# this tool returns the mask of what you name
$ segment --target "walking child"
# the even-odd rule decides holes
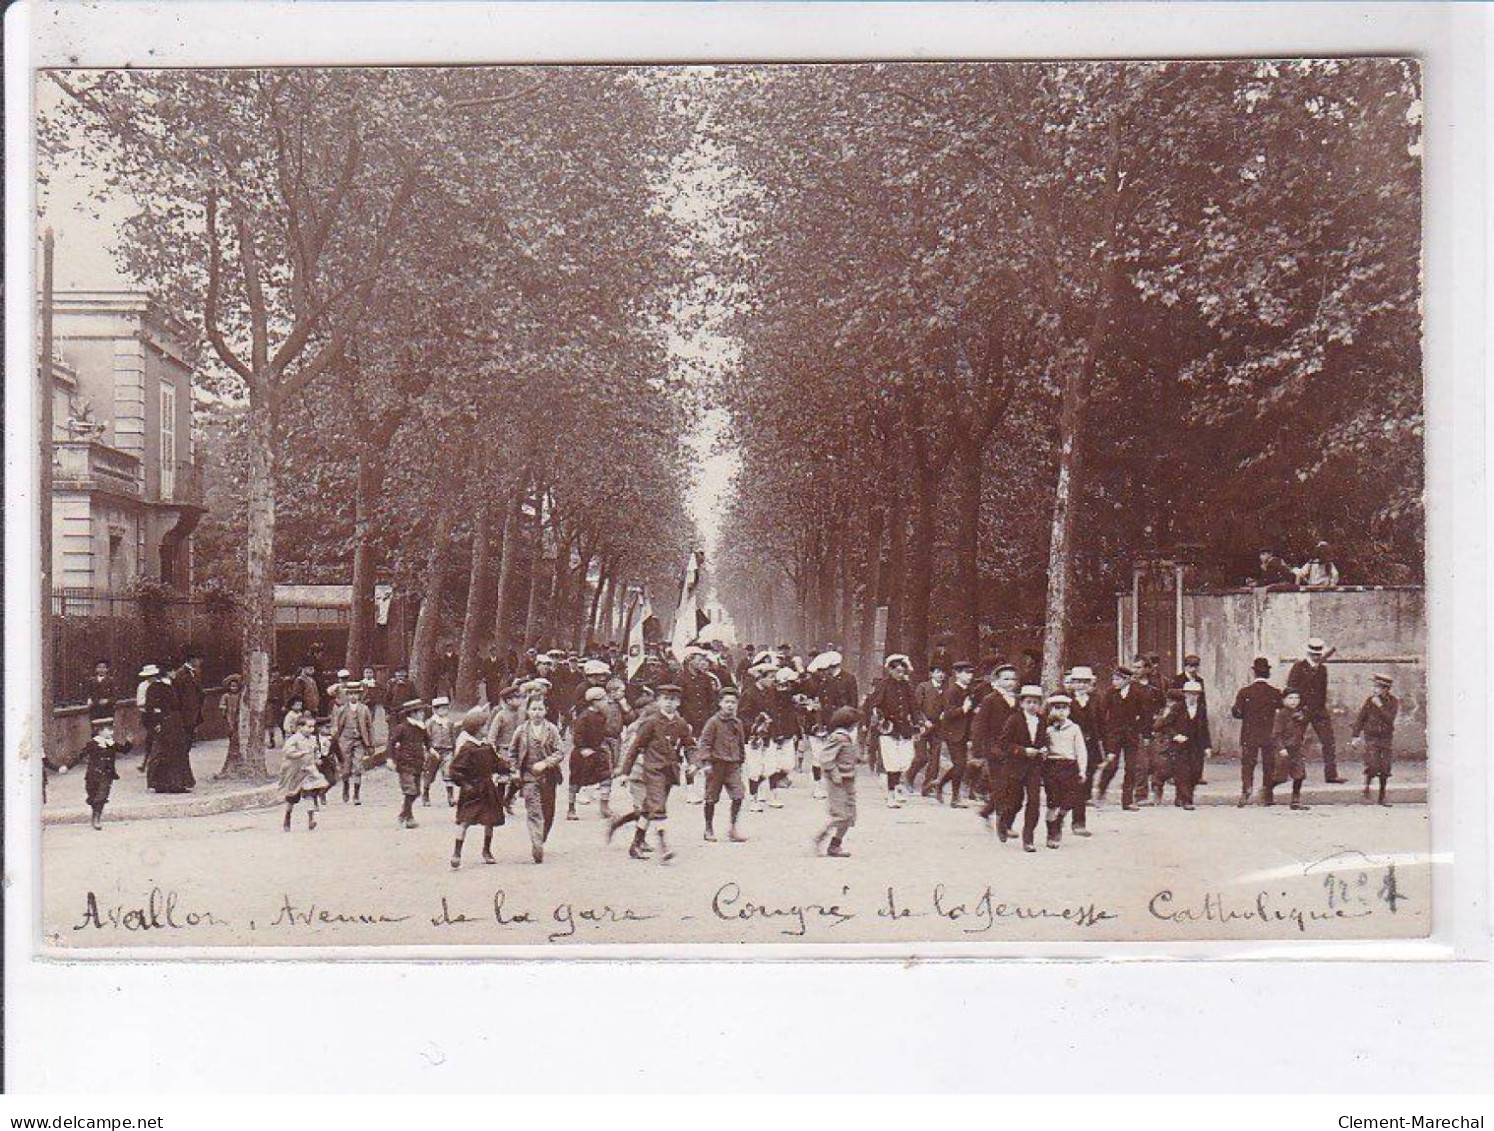
[[[1101,728],[1100,705],[1094,696],[1095,676],[1092,667],[1081,665],[1071,669],[1067,683],[1072,700],[1068,717],[1080,731],[1084,741],[1085,757],[1081,766],[1082,786],[1072,812],[1072,828],[1075,836],[1086,837],[1091,835],[1086,826],[1090,795],[1104,762],[1105,753]]]
[[[499,705],[492,713],[485,730],[485,740],[497,752],[506,756],[514,735],[524,722],[524,699],[520,684],[514,683],[505,687],[498,693]],[[511,772],[503,788],[505,813],[513,815],[514,805],[520,794],[520,784],[517,774]]]
[[[571,822],[579,819],[576,807],[580,791],[596,784],[600,791],[602,816],[607,817],[610,812],[610,766],[606,749],[607,716],[603,708],[608,693],[599,682],[585,688],[583,695],[583,708],[576,714],[572,728],[572,750],[569,761],[568,809],[566,819]]]
[[[487,864],[496,864],[491,848],[494,827],[506,823],[503,796],[497,781],[498,775],[507,773],[508,767],[484,737],[488,713],[483,707],[473,707],[464,716],[447,772],[459,790],[455,818],[458,828],[451,864],[452,869],[459,869],[467,830],[475,824],[483,827],[482,861]]]
[[[413,829],[419,827],[413,816],[414,801],[420,796],[422,782],[429,746],[429,740],[423,720],[424,703],[417,698],[404,702],[400,710],[401,717],[390,734],[388,743],[392,768],[398,777],[402,795],[402,806],[397,822],[399,827]]]
[[[1025,805],[1022,841],[1024,852],[1035,852],[1034,836],[1041,806],[1042,768],[1048,745],[1047,726],[1041,715],[1045,697],[1040,686],[1026,684],[1019,693],[1019,710],[1007,718],[998,745],[1009,760],[1007,792],[997,826],[998,834],[1003,843],[1009,838],[1017,813]]]
[[[333,713],[329,744],[336,761],[337,775],[342,780],[342,799],[345,804],[351,799],[355,806],[361,806],[361,785],[368,758],[373,748],[373,718],[371,710],[363,700],[367,690],[361,682],[349,685],[343,692],[342,701]]]
[[[427,755],[422,787],[422,806],[430,806],[430,790],[438,774],[444,779],[449,808],[456,805],[456,786],[451,780],[449,770],[457,739],[457,721],[450,716],[450,699],[444,696],[438,696],[431,701],[432,714],[425,725],[430,744]]]
[[[1288,687],[1283,695],[1283,704],[1276,713],[1272,733],[1272,745],[1277,754],[1277,765],[1266,780],[1263,804],[1270,806],[1274,804],[1273,790],[1283,769],[1292,780],[1292,798],[1290,808],[1294,810],[1305,810],[1310,808],[1301,802],[1300,798],[1305,772],[1304,748],[1306,732],[1310,721],[1308,713],[1303,709],[1301,692],[1296,687]]]
[[[1086,786],[1081,768],[1087,763],[1087,747],[1082,728],[1071,719],[1072,697],[1066,694],[1055,694],[1048,698],[1047,749],[1042,761],[1040,773],[1046,809],[1046,844],[1049,849],[1059,849],[1065,814],[1081,806]]]
[[[537,865],[543,862],[545,844],[554,821],[556,797],[562,757],[562,738],[558,727],[547,718],[548,705],[541,694],[531,694],[526,703],[525,721],[514,734],[510,744],[510,757],[520,781],[533,860]]]
[[[119,778],[116,766],[117,755],[130,752],[130,741],[115,742],[114,719],[112,712],[106,715],[101,714],[90,721],[92,735],[79,757],[86,765],[84,782],[86,799],[92,813],[91,824],[96,831],[101,829],[103,811],[109,799],[113,782]]]
[[[308,713],[301,716],[295,731],[287,735],[282,751],[280,790],[286,804],[283,822],[283,831],[290,832],[294,806],[304,798],[307,802],[308,831],[316,829],[316,796],[318,791],[326,787],[327,782],[316,766],[318,747],[316,736],[316,719]]]
[[[822,779],[826,784],[828,822],[814,839],[816,853],[828,837],[830,841],[825,853],[829,857],[850,857],[850,852],[843,847],[844,838],[856,820],[856,773],[859,755],[854,734],[862,719],[860,711],[853,707],[844,706],[836,709],[830,720],[832,728],[821,751]]]
[[[642,719],[624,759],[623,772],[627,775],[637,763],[642,762],[645,793],[644,806],[638,818],[630,856],[641,860],[645,854],[643,849],[650,827],[655,831],[661,862],[666,864],[674,858],[665,837],[668,797],[671,789],[680,782],[682,751],[687,750],[694,736],[689,725],[679,714],[681,691],[678,685],[666,684],[658,687],[658,711]],[[609,825],[609,835],[622,821]]]
[[[924,721],[918,709],[911,680],[912,662],[905,654],[894,654],[885,661],[886,674],[874,687],[868,702],[880,740],[879,744],[880,758],[886,781],[886,803],[889,808],[902,808],[901,777],[914,761],[914,736],[922,730]]]
[[[704,799],[705,841],[716,842],[713,819],[723,789],[727,792],[730,808],[729,842],[743,842],[747,839],[739,832],[738,821],[745,794],[742,773],[746,742],[745,731],[738,713],[739,697],[735,687],[727,686],[720,693],[718,710],[705,722],[696,750],[697,764],[706,770]]]
[[[1395,724],[1399,708],[1399,700],[1391,693],[1392,677],[1386,673],[1377,673],[1372,676],[1374,690],[1362,706],[1352,729],[1352,744],[1362,747],[1365,759],[1363,796],[1365,803],[1370,801],[1372,779],[1378,779],[1378,805],[1385,807],[1392,805],[1386,798],[1387,781],[1391,774],[1392,750]]]
[[[975,665],[968,661],[958,661],[953,666],[954,677],[941,706],[934,734],[949,752],[951,765],[931,786],[925,785],[924,793],[943,803],[943,792],[946,785],[951,787],[950,807],[963,809],[966,805],[961,799],[961,789],[967,770],[967,752],[972,719],[979,703],[974,683]]]
[[[1202,775],[1206,759],[1213,753],[1207,715],[1202,703],[1202,684],[1189,681],[1178,691],[1169,691],[1168,695],[1173,696],[1157,731],[1167,739],[1169,753],[1166,766],[1158,780],[1164,780],[1169,771],[1174,780],[1175,805],[1186,810],[1194,810],[1194,790]]]
[[[761,787],[769,773],[770,751],[769,733],[771,729],[770,699],[776,684],[777,663],[760,655],[748,672],[754,681],[739,699],[739,715],[743,720],[748,739],[744,762],[744,771],[752,797],[752,811],[757,814],[764,811],[764,801],[760,793]]]

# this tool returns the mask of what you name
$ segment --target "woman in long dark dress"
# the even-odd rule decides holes
[[[459,789],[455,817],[458,828],[451,865],[453,869],[459,868],[467,830],[474,824],[483,826],[484,835],[482,857],[485,863],[497,863],[490,852],[494,826],[505,824],[504,794],[496,782],[496,775],[506,771],[507,766],[483,737],[487,722],[487,713],[482,707],[474,707],[465,715],[448,771],[451,780]]]
[[[164,710],[160,717],[147,779],[148,788],[157,793],[189,793],[196,785],[189,757],[190,743],[182,712],[178,710]]]

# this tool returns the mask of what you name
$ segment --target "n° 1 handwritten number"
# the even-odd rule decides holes
[[[1379,896],[1393,914],[1398,911],[1398,902],[1409,897],[1403,896],[1399,891],[1396,878],[1395,867],[1392,863],[1387,868],[1379,890]]]

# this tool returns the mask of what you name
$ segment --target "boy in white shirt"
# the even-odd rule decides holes
[[[1065,814],[1082,803],[1085,786],[1082,768],[1086,763],[1087,749],[1083,730],[1070,718],[1072,699],[1068,694],[1055,694],[1048,698],[1047,748],[1042,762],[1042,786],[1046,806],[1047,848],[1059,849]]]

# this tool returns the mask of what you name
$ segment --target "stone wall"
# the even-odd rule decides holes
[[[1213,718],[1225,718],[1236,690],[1251,680],[1251,660],[1262,655],[1272,662],[1272,683],[1283,685],[1291,664],[1303,656],[1306,639],[1316,635],[1338,650],[1329,661],[1329,703],[1343,745],[1347,743],[1353,718],[1371,690],[1371,673],[1385,669],[1395,677],[1394,691],[1403,705],[1396,743],[1397,753],[1423,758],[1426,750],[1426,639],[1424,590],[1417,588],[1348,588],[1325,591],[1274,591],[1255,589],[1186,593],[1183,598],[1183,651],[1198,653]],[[1131,602],[1128,595],[1119,598],[1120,642],[1123,655],[1133,652]],[[1214,736],[1224,750],[1237,748],[1237,727],[1228,724]]]

